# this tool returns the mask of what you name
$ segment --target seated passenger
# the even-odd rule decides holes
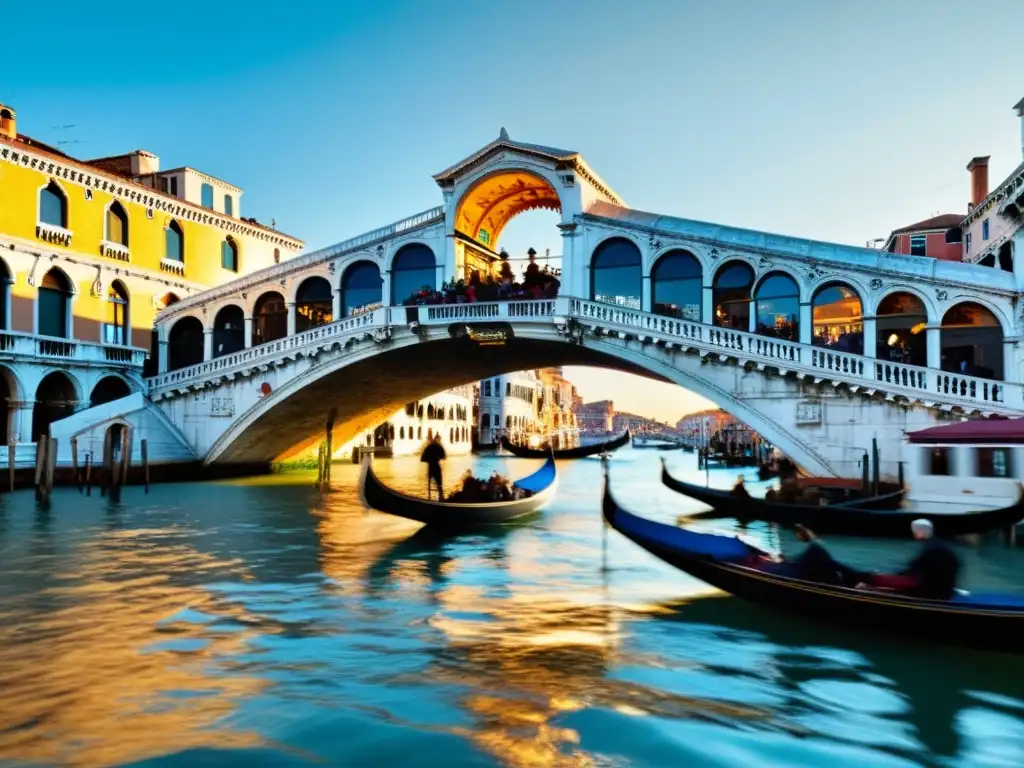
[[[948,544],[935,537],[933,524],[928,519],[917,519],[910,524],[915,539],[923,542],[921,549],[904,570],[898,574],[873,574],[867,577],[866,584],[857,585],[880,587],[927,599],[948,600],[954,595],[960,564],[959,558]]]
[[[865,574],[834,559],[823,544],[811,530],[802,525],[796,525],[795,530],[798,539],[808,545],[799,556],[792,559],[760,566],[764,570],[793,578],[817,583],[841,586],[855,584],[865,578]]]
[[[731,491],[732,495],[741,498],[750,498],[750,494],[745,487],[745,479],[743,475],[739,475]]]

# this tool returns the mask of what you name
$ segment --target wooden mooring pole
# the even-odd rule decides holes
[[[33,483],[35,490],[35,497],[37,501],[42,501],[42,489],[43,473],[47,449],[48,439],[42,436],[38,436],[36,443],[36,451],[34,477]]]
[[[55,468],[58,448],[58,440],[55,438],[49,438],[46,457],[45,486],[45,503],[49,503],[54,485]]]
[[[112,479],[112,430],[108,429],[105,434],[102,461],[102,469],[99,470],[99,481],[101,496],[105,496]]]
[[[85,457],[84,478],[86,496],[91,496],[91,481],[92,459],[92,451],[87,452]]]
[[[148,456],[148,441],[144,437],[140,442],[141,459],[143,467],[144,477],[144,490],[147,495],[149,492],[150,478]]]
[[[75,483],[80,493],[83,491],[82,486],[78,463],[78,442],[77,437],[72,437],[70,442],[73,470]]]
[[[316,488],[321,488],[323,482],[324,468],[324,459],[325,445],[322,441],[318,444],[317,467],[317,476],[315,484]]]
[[[329,487],[331,480],[331,468],[333,452],[333,430],[336,413],[336,409],[332,408],[329,412],[328,418],[325,427],[325,445],[324,468],[323,486]]]
[[[17,443],[12,440],[8,442],[9,452],[9,459],[8,463],[9,475],[9,491],[13,492],[15,485],[15,471],[16,465]]]

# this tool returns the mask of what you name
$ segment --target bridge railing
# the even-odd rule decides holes
[[[406,308],[416,310],[416,321],[423,325],[443,325],[461,322],[497,322],[511,320],[520,320],[532,318],[545,318],[555,316],[558,303],[558,299],[540,299],[538,300],[508,300],[504,301],[439,305],[428,305]]]
[[[1024,407],[1024,396],[1021,386],[972,376],[881,360],[857,354],[777,339],[747,332],[701,324],[581,299],[570,299],[570,314],[585,322],[600,323],[616,329],[650,332],[672,342],[697,342],[706,349],[720,349],[722,354],[743,355],[759,362],[791,370],[799,369],[832,379],[868,387],[897,387],[919,393],[923,400],[965,402],[981,407]]]

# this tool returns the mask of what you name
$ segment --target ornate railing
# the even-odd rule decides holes
[[[141,369],[146,358],[148,351],[135,347],[110,345],[73,339],[65,339],[41,336],[14,331],[0,331],[0,357],[9,356],[16,356],[27,359],[56,360],[63,362],[88,363],[96,363]]]

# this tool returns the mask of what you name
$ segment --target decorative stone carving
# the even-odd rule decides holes
[[[92,281],[90,292],[92,297],[99,297],[103,295],[102,272],[101,267],[97,266],[96,269],[96,276],[93,282]]]
[[[709,253],[709,257],[712,261],[716,261],[719,257],[719,252],[717,248],[712,248]]]
[[[648,239],[648,244],[652,250],[656,251],[662,247],[662,243],[655,235],[651,234]]]
[[[944,290],[940,289],[936,289],[936,296],[939,301],[945,301],[948,297],[948,292]]]
[[[385,326],[385,327],[374,330],[372,336],[373,341],[378,344],[384,343],[391,340],[392,336],[392,331],[390,326]]]
[[[328,272],[331,276],[335,275],[336,271],[336,263],[332,261],[328,265]]]
[[[873,278],[875,279],[870,280],[869,284],[870,288],[874,290],[878,290],[882,288],[883,284],[882,280],[878,278]]]
[[[818,261],[811,261],[809,265],[808,274],[811,279],[817,279],[823,277],[828,274],[828,273]]]
[[[770,268],[774,266],[774,262],[770,259],[766,257],[762,256],[758,262],[758,267],[761,269],[766,269]]]

